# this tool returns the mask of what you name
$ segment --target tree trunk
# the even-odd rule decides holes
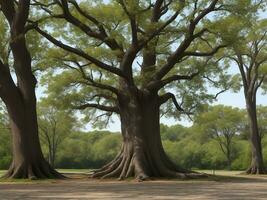
[[[265,174],[266,172],[264,165],[262,153],[262,148],[260,135],[259,134],[256,109],[256,103],[247,101],[247,109],[249,121],[250,129],[250,139],[252,154],[252,158],[250,167],[247,169],[246,173],[251,174]]]
[[[25,34],[26,34],[25,28],[29,14],[30,0],[25,0],[23,1],[4,1],[0,1],[1,10],[9,24],[10,32],[9,44],[13,55],[13,66],[16,77],[16,85],[14,82],[10,72],[10,68],[7,63],[0,62],[0,96],[6,106],[10,120],[13,142],[13,161],[8,171],[4,177],[9,178],[39,178],[62,177],[61,175],[51,168],[49,164],[44,159],[39,141],[36,108],[36,99],[35,92],[36,80],[32,72],[32,67],[31,65],[32,59],[27,47]]]
[[[32,79],[28,80],[28,84],[19,84],[16,90],[14,88],[7,93],[2,98],[6,104],[10,120],[10,124],[12,133],[13,149],[13,160],[11,165],[8,171],[4,176],[4,178],[27,178],[31,179],[42,178],[59,178],[64,177],[54,170],[45,160],[42,153],[38,134],[38,130],[36,108],[35,85],[34,81],[35,79],[32,75]]]
[[[120,100],[119,106],[120,110],[121,128],[123,139],[122,149],[115,159],[100,169],[95,171],[92,177],[103,177],[101,178],[117,177],[120,179],[124,179],[133,176],[139,180],[145,180],[151,177],[180,177],[184,178],[188,176],[195,176],[200,175],[178,167],[171,162],[165,153],[161,141],[160,134],[159,111],[160,104],[159,103],[159,97],[155,94],[140,94],[139,90],[139,95],[131,96],[127,99]]]
[[[228,139],[226,147],[227,165],[228,170],[231,170],[232,161],[231,146],[229,145],[231,145],[229,140]]]

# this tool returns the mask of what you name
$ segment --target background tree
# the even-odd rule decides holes
[[[55,162],[57,153],[60,146],[64,140],[70,133],[75,131],[75,127],[79,126],[77,121],[75,117],[72,112],[60,110],[52,105],[46,105],[45,101],[44,100],[38,104],[38,120],[40,136],[42,144],[44,144],[45,148],[48,149],[48,160],[51,166],[55,168]]]
[[[225,106],[217,106],[211,107],[205,112],[196,117],[196,122],[199,126],[205,132],[213,139],[217,141],[223,154],[226,156],[228,169],[231,169],[232,162],[234,158],[235,149],[234,148],[234,137],[239,134],[244,121],[243,114],[239,109]]]
[[[11,142],[11,136],[9,122],[8,117],[4,108],[5,107],[0,104],[0,159],[0,169],[7,169],[11,161],[12,157],[11,152],[11,148],[10,150],[11,145],[10,140]]]
[[[251,165],[247,170],[247,174],[261,174],[266,173],[263,160],[262,152],[261,139],[259,131],[258,119],[257,114],[257,93],[259,89],[263,83],[266,79],[267,53],[267,33],[266,29],[267,27],[267,23],[266,19],[260,19],[256,16],[252,16],[252,19],[248,25],[236,32],[236,35],[232,34],[234,37],[235,42],[232,43],[231,50],[227,54],[227,59],[231,60],[234,64],[238,67],[242,81],[242,85],[245,99],[248,117],[250,132],[251,149],[252,153]]]
[[[1,48],[2,49],[0,58],[0,96],[6,106],[10,121],[11,133],[12,131],[13,152],[12,163],[5,177],[18,178],[37,178],[60,177],[60,176],[45,160],[42,153],[39,141],[36,111],[36,98],[35,93],[36,79],[33,75],[31,65],[32,59],[27,46],[25,35],[27,28],[27,22],[29,14],[30,2],[29,0],[21,0],[17,1],[9,0],[1,0],[0,3],[1,8],[0,10],[1,28]],[[15,81],[11,75],[11,74],[12,69],[14,71]]]
[[[57,66],[61,66],[60,75],[56,69],[53,76],[56,81],[50,84],[50,97],[56,99],[59,93],[71,107],[81,109],[89,116],[97,115],[110,117],[114,112],[120,116],[123,139],[123,146],[121,151],[115,159],[101,169],[95,171],[93,177],[117,177],[121,179],[134,176],[141,181],[150,177],[179,177],[190,176],[190,172],[174,165],[168,158],[163,149],[160,137],[160,127],[159,123],[160,107],[167,102],[172,102],[178,111],[187,114],[190,107],[197,107],[193,99],[202,99],[210,96],[205,93],[205,81],[197,76],[205,71],[206,75],[220,71],[215,67],[219,60],[212,60],[213,55],[225,46],[212,30],[211,24],[216,23],[227,15],[227,9],[238,8],[246,9],[248,3],[241,5],[239,1],[227,2],[229,1],[169,1],[159,0],[151,2],[145,1],[126,1],[122,0],[109,2],[99,1],[93,4],[83,1],[74,1],[62,0],[45,3],[35,1],[35,5],[43,10],[47,15],[41,19],[33,19],[33,24],[38,32],[55,45],[65,51],[50,51],[50,55],[58,60]],[[175,96],[169,86],[175,82],[179,84],[181,91]],[[184,83],[189,80],[193,81],[187,87]],[[215,18],[211,18],[212,14],[219,15]],[[59,35],[56,30],[64,30]],[[175,98],[180,97],[181,103]],[[51,24],[51,19],[56,23]],[[67,21],[70,26],[65,26]],[[48,25],[45,21],[50,20]]]

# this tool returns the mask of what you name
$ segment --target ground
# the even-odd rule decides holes
[[[76,171],[65,170],[63,171],[73,178],[71,179],[67,180],[21,181],[15,181],[11,182],[3,181],[0,182],[0,200],[11,199],[32,199],[36,200],[40,199],[44,200],[47,199],[51,200],[62,199],[88,199],[92,200],[97,199],[101,200],[114,199],[118,200],[137,199],[144,200],[148,199],[165,200],[217,200],[225,200],[229,199],[234,200],[262,200],[267,198],[267,176],[257,176],[239,175],[239,172],[216,171],[215,174],[219,176],[200,180],[160,180],[143,182],[139,183],[133,180],[124,181],[108,180],[95,180],[86,178],[85,174],[75,173]]]

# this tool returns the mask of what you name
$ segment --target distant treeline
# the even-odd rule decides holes
[[[192,127],[185,127],[181,125],[168,126],[161,124],[161,134],[163,145],[167,153],[175,163],[185,168],[198,169],[221,169],[244,170],[249,165],[251,156],[245,121],[244,119],[244,124],[238,126],[240,130],[236,130],[231,141],[231,161],[230,166],[226,156],[223,151],[216,137],[212,135],[208,126],[204,122],[199,125],[196,121]],[[97,131],[89,132],[73,131],[66,136],[62,141],[56,153],[55,164],[55,168],[86,168],[91,169],[100,167],[115,157],[121,146],[121,140],[122,138],[120,133],[114,133],[107,131]],[[0,169],[7,169],[11,161],[10,144],[10,135],[9,130],[3,128],[0,140]],[[267,160],[267,136],[262,135],[263,152],[264,160]],[[47,144],[41,140],[44,153],[47,159],[49,160],[49,152]],[[226,126],[227,122],[220,120]],[[223,135],[220,135],[222,141],[224,140]],[[205,116],[201,117],[208,117],[206,112]],[[215,124],[219,130],[219,125]],[[221,108],[225,110],[225,106]],[[218,113],[218,109],[214,111]],[[234,125],[228,124],[232,127]],[[237,111],[233,109],[232,111]]]

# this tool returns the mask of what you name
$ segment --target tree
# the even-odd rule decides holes
[[[38,125],[39,123],[40,136],[41,140],[48,150],[48,160],[51,166],[53,167],[55,166],[55,162],[58,149],[64,140],[71,132],[75,130],[75,126],[77,126],[77,122],[74,117],[72,112],[60,110],[52,105],[47,105],[46,106],[44,102],[40,102],[38,108]]]
[[[237,31],[235,37],[235,41],[232,46],[231,51],[228,51],[227,58],[231,60],[238,67],[242,81],[242,85],[245,99],[250,131],[250,137],[252,156],[251,163],[250,167],[245,171],[249,174],[261,174],[266,173],[263,160],[262,151],[261,139],[259,131],[258,119],[257,114],[257,93],[263,82],[266,81],[267,68],[267,30],[266,32],[267,24],[267,19],[261,19],[260,18],[253,16],[250,24],[244,28],[239,29],[242,31]]]
[[[259,128],[259,133],[261,141],[266,134],[267,132],[267,107],[265,106],[259,105],[261,106],[257,106],[257,116]]]
[[[160,107],[167,102],[171,102],[179,112],[190,114],[188,110],[181,107],[191,107],[196,97],[201,96],[208,97],[204,88],[205,81],[198,76],[208,69],[212,72],[217,72],[214,67],[219,62],[213,60],[212,56],[225,46],[209,28],[213,22],[227,14],[226,7],[230,8],[242,5],[235,1],[230,5],[218,0],[208,1],[173,1],[157,0],[152,2],[146,1],[128,1],[122,0],[106,2],[98,1],[93,4],[83,1],[74,1],[62,0],[58,1],[49,1],[45,3],[35,1],[35,5],[43,10],[45,16],[39,19],[32,20],[32,24],[39,33],[56,46],[64,50],[51,50],[48,54],[55,58],[53,62],[62,69],[54,71],[52,76],[55,81],[49,84],[50,98],[57,99],[60,93],[70,107],[83,110],[89,117],[97,115],[110,117],[114,112],[120,116],[123,141],[122,150],[115,159],[94,173],[92,177],[118,177],[122,179],[133,176],[140,180],[144,180],[150,177],[182,177],[194,175],[190,171],[174,165],[165,154],[161,143],[159,118],[160,114]],[[181,94],[175,96],[170,88],[175,82],[181,90]],[[218,13],[219,18],[210,18],[211,13]],[[181,96],[181,104],[177,100],[176,96]],[[192,81],[187,87],[185,81]],[[65,30],[60,34],[55,30]]]
[[[0,106],[0,159],[1,157],[0,164],[0,169],[6,169],[10,163],[11,159],[11,148],[10,150],[11,145],[10,141],[11,137],[9,125],[8,118],[5,111],[4,106],[2,107],[1,103]]]
[[[244,122],[243,117],[243,113],[237,108],[228,107],[228,106],[217,105],[209,108],[206,112],[202,113],[196,117],[196,124],[212,138],[217,141],[223,154],[226,156],[227,160],[228,169],[231,169],[232,162],[234,158],[234,142],[233,140],[236,135],[240,133],[240,129],[243,125]]]
[[[14,1],[12,0],[1,0],[0,2],[1,10],[0,17],[2,25],[1,28],[5,30],[3,39],[8,39],[6,40],[1,40],[1,47],[7,51],[1,51],[0,68],[0,96],[6,106],[10,121],[12,135],[13,149],[13,161],[7,173],[4,177],[9,178],[37,178],[60,177],[62,176],[51,168],[51,167],[44,159],[41,149],[38,134],[38,129],[36,111],[36,98],[35,93],[36,79],[32,72],[31,63],[31,56],[27,46],[25,35],[27,28],[27,22],[29,14],[30,0],[24,0]],[[16,78],[16,84],[11,75],[12,66],[13,66]],[[11,53],[13,60],[9,60]]]
[[[166,125],[162,124],[161,124],[160,128],[161,138],[162,140],[177,141],[178,141],[184,137],[188,134],[188,132],[187,128],[179,124],[171,126],[170,127]]]

